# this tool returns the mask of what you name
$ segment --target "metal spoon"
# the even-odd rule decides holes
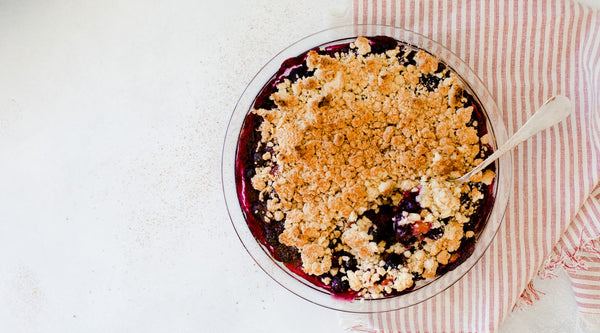
[[[505,153],[509,151],[522,142],[541,131],[550,127],[564,120],[570,113],[572,109],[570,100],[566,97],[558,95],[548,99],[524,125],[498,149],[491,155],[469,172],[458,178],[451,180],[460,183],[466,183],[473,175],[493,162]]]

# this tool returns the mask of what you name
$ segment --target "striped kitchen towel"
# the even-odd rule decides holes
[[[486,332],[496,330],[506,316],[516,305],[532,302],[537,296],[530,283],[536,275],[549,276],[557,268],[567,268],[580,310],[598,318],[600,314],[600,13],[577,3],[563,0],[492,1],[447,0],[435,1],[353,0],[353,19],[355,24],[385,24],[418,32],[443,44],[468,63],[487,86],[501,110],[509,134],[514,133],[547,98],[557,94],[568,96],[573,103],[574,113],[564,122],[531,138],[513,151],[513,187],[505,218],[492,245],[476,266],[461,280],[446,291],[423,303],[403,310],[368,316],[367,322],[353,327],[354,331],[369,332]]]

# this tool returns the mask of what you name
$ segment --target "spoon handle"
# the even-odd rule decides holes
[[[469,180],[471,176],[480,171],[501,156],[515,147],[515,146],[541,131],[550,127],[564,120],[570,113],[572,108],[570,100],[566,97],[558,95],[548,99],[524,125],[498,149],[491,155],[469,172],[456,180],[461,183]]]

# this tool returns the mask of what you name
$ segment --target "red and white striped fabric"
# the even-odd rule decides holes
[[[519,301],[531,302],[535,295],[530,283],[536,274],[551,275],[554,268],[565,267],[569,273],[581,312],[600,314],[600,100],[600,14],[578,3],[562,0],[505,1],[501,0],[482,1],[456,0],[429,1],[353,0],[354,24],[386,24],[418,32],[440,42],[457,54],[470,65],[487,86],[503,113],[503,119],[510,134],[515,132],[547,98],[557,94],[568,96],[572,100],[575,113],[564,122],[533,137],[513,151],[513,167],[514,183],[505,219],[492,245],[477,265],[459,282],[441,294],[423,303],[403,310],[369,316],[368,324],[354,327],[355,331],[372,332],[486,332],[496,330],[504,318]]]

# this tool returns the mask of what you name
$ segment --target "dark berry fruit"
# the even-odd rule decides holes
[[[339,275],[334,276],[331,281],[330,283],[332,290],[336,293],[342,293],[346,292],[349,288],[349,283],[347,279],[342,281],[342,277],[345,277],[345,275],[341,275],[337,274]]]
[[[442,72],[445,68],[446,70],[446,65],[440,62],[440,64],[439,62],[437,68],[435,72],[438,73]]]
[[[400,212],[405,211],[409,213],[418,213],[421,211],[421,207],[419,203],[417,202],[416,197],[418,196],[419,192],[406,191],[404,194],[404,197],[399,204],[398,209]]]
[[[397,242],[404,244],[408,244],[410,243],[412,238],[413,238],[413,233],[412,226],[409,224],[403,224],[401,225],[396,222],[395,221],[394,226],[395,235]]]
[[[406,262],[406,258],[404,255],[400,254],[401,255],[394,253],[389,253],[384,256],[385,265],[384,266],[386,269],[391,267],[392,268],[396,268],[405,264]]]
[[[249,168],[244,170],[244,174],[247,179],[250,179],[255,176],[256,172],[254,168]]]
[[[279,244],[279,238],[278,240],[279,235],[275,230],[268,228],[266,228],[264,232],[265,240],[267,243],[268,244],[274,246]]]
[[[398,56],[400,63],[405,66],[412,65],[416,65],[416,62],[414,58],[417,52],[413,50],[414,51],[409,52],[405,57],[401,52]]]
[[[357,266],[357,262],[353,255],[349,255],[351,256],[343,256],[342,258],[342,262],[341,266],[347,270],[353,271],[356,270]]]
[[[352,270],[352,271],[356,270],[357,266],[357,262],[353,255],[345,251],[338,251],[333,254],[332,263],[333,267],[338,267],[343,268],[347,270]]]
[[[369,232],[373,237],[373,241],[376,242],[385,241],[388,246],[397,242],[396,241],[395,232],[393,228],[393,219],[397,212],[396,213],[397,208],[392,206],[381,206],[378,212],[371,210],[364,213],[364,216],[373,222],[373,226]]]
[[[436,76],[437,75],[429,74],[424,74],[426,75],[422,75],[419,79],[420,84],[421,84],[426,87],[428,91],[434,91],[438,86],[441,80],[442,79]]]

